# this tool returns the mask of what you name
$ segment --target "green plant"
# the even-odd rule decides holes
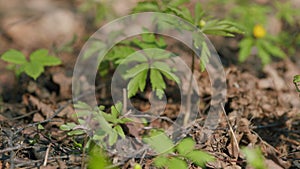
[[[251,149],[249,148],[244,148],[243,147],[242,152],[245,154],[248,165],[249,165],[255,169],[267,169],[267,168],[264,162],[264,158],[260,149],[258,148]]]
[[[102,23],[104,20],[112,18],[115,15],[113,10],[112,9],[111,3],[110,1],[102,0],[86,0],[82,2],[79,7],[79,11],[84,12],[82,13],[91,14],[89,15],[92,20],[94,25],[98,25]]]
[[[300,92],[299,85],[300,87],[300,75],[295,75],[293,81],[294,84],[296,88],[297,92]]]
[[[278,44],[278,38],[273,36],[268,33],[265,27],[267,25],[268,17],[267,17],[272,11],[272,7],[259,5],[253,2],[245,1],[242,2],[238,1],[234,1],[238,4],[229,12],[230,19],[236,21],[242,27],[245,32],[243,39],[240,41],[239,45],[240,49],[239,54],[239,61],[244,62],[252,53],[260,58],[263,65],[269,64],[272,60],[272,56],[280,58],[284,58],[286,55],[281,49]],[[255,14],[255,17],[252,16]]]
[[[106,113],[103,111],[106,107],[100,106],[95,108],[91,108],[90,106],[85,103],[81,102],[80,102],[74,105],[80,112],[77,112],[77,116],[79,117],[79,121],[80,125],[73,123],[67,123],[60,126],[60,129],[64,131],[68,131],[67,135],[72,136],[81,135],[86,133],[90,133],[89,129],[85,126],[83,124],[91,125],[89,124],[92,122],[96,122],[99,126],[100,124],[100,129],[95,131],[93,134],[92,140],[97,140],[95,141],[103,142],[104,139],[108,139],[109,146],[115,144],[119,135],[121,138],[125,138],[125,135],[123,130],[121,126],[121,124],[132,121],[131,119],[127,118],[121,116],[122,106],[121,102],[116,104],[117,105],[111,106],[111,113]],[[87,121],[80,119],[80,117],[88,117],[86,116],[90,116],[92,117],[92,121]],[[102,145],[105,146],[107,145]]]
[[[104,150],[99,146],[94,143],[91,143],[88,149],[89,158],[88,163],[87,169],[106,169],[109,165],[110,167],[111,163]],[[114,166],[113,168],[115,168]]]
[[[9,69],[13,69],[15,71],[16,75],[20,75],[23,71],[24,72],[35,80],[44,72],[44,67],[47,66],[55,66],[61,64],[61,60],[57,57],[51,56],[48,54],[48,50],[44,49],[41,49],[37,50],[30,54],[29,59],[28,61],[22,52],[12,49],[10,50],[9,50],[3,54],[2,53],[1,59],[11,64]]]
[[[153,162],[154,166],[160,168],[179,169],[188,168],[188,165],[192,163],[197,166],[201,167],[205,167],[205,164],[214,160],[212,156],[205,152],[195,149],[195,141],[191,138],[185,138],[182,140],[176,145],[161,131],[156,130],[152,130],[150,134],[150,137],[145,137],[143,140],[151,146],[155,152],[159,154],[154,158]]]
[[[125,62],[129,65],[138,64],[134,67],[121,76],[126,80],[130,80],[127,87],[129,98],[137,94],[138,90],[142,92],[145,90],[146,82],[149,78],[152,89],[160,99],[162,98],[166,85],[165,80],[167,79],[179,83],[179,78],[175,75],[176,69],[172,69],[166,64],[160,61],[170,59],[175,56],[174,55],[158,50],[154,50],[157,52],[151,53],[149,49],[148,54],[146,49],[152,48],[161,49],[166,49],[167,45],[163,37],[144,30],[146,32],[139,37],[121,42],[113,47],[109,53],[106,56],[99,67],[99,71],[102,76],[106,75],[109,69],[116,67]],[[133,13],[149,11],[160,12],[176,15],[186,20],[199,29],[194,32],[193,40],[194,48],[201,51],[200,67],[203,72],[211,54],[209,49],[203,37],[202,33],[214,35],[228,36],[232,37],[237,33],[243,33],[235,23],[229,21],[212,19],[205,17],[200,3],[196,3],[193,16],[191,11],[182,4],[186,3],[189,0],[174,0],[172,1],[151,1],[139,2],[137,6],[133,9]],[[102,55],[102,51],[109,42],[94,41],[89,50],[84,53],[84,58],[87,58],[93,54],[98,53],[99,57]],[[167,27],[171,27],[175,28],[180,25],[171,21],[161,21],[158,25],[158,29],[162,29]],[[112,39],[122,33],[120,32],[113,32],[108,36]],[[134,52],[135,56],[127,58],[125,58]],[[141,50],[146,51],[143,53],[135,53],[135,52]],[[191,67],[194,67],[195,61]]]

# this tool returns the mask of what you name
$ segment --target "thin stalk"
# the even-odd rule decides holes
[[[184,126],[188,124],[188,121],[190,117],[191,111],[191,105],[192,89],[192,84],[193,80],[192,82],[194,72],[195,64],[195,53],[193,53],[192,58],[191,69],[191,73],[192,71],[190,78],[187,96],[186,103],[185,115],[183,124]]]

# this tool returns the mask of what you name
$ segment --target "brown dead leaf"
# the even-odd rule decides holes
[[[39,113],[35,113],[33,117],[33,122],[40,122],[45,120],[43,116],[42,117]]]
[[[37,98],[31,95],[28,95],[24,97],[28,97],[27,99],[23,99],[25,104],[27,103],[27,104],[35,107],[42,112],[43,115],[47,118],[51,117],[54,113],[53,110],[50,105],[48,105],[42,102]]]
[[[57,169],[57,167],[56,166],[52,166],[48,165],[46,166],[41,166],[40,169]]]
[[[267,166],[267,168],[272,169],[282,169],[284,168],[280,166],[273,161],[271,160],[267,159],[266,158],[265,163]]]
[[[71,89],[72,79],[71,77],[67,77],[63,72],[60,72],[53,75],[53,81],[59,85],[60,87],[60,97],[65,98],[71,98]]]
[[[267,75],[268,73],[269,78],[271,79],[274,86],[274,89],[278,90],[282,90],[285,89],[286,85],[286,84],[283,78],[278,75],[278,73],[275,68],[270,65],[266,65],[263,70]]]

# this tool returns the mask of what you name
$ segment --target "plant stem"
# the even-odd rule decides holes
[[[187,96],[185,114],[183,124],[184,126],[188,124],[188,121],[190,117],[191,109],[191,105],[192,89],[192,84],[193,80],[192,82],[194,72],[195,62],[195,53],[193,53],[192,58],[191,69],[191,73],[192,71],[190,78]]]

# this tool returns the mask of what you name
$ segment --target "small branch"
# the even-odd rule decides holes
[[[125,113],[127,112],[127,92],[125,88],[123,88],[123,108],[122,112]]]
[[[49,154],[50,150],[52,144],[50,143],[47,148],[44,160],[43,166],[46,166],[47,164]]]
[[[232,151],[233,155],[235,154],[234,145],[234,143],[233,145],[234,142],[236,147],[238,152],[237,151],[238,155],[240,153],[239,144],[236,137],[234,132],[233,129],[233,128],[229,120],[227,114],[226,116],[226,112],[222,103],[221,102],[221,107],[223,111],[224,115],[229,127],[231,138],[233,142],[232,143]],[[238,156],[237,154],[237,156],[236,159]]]

